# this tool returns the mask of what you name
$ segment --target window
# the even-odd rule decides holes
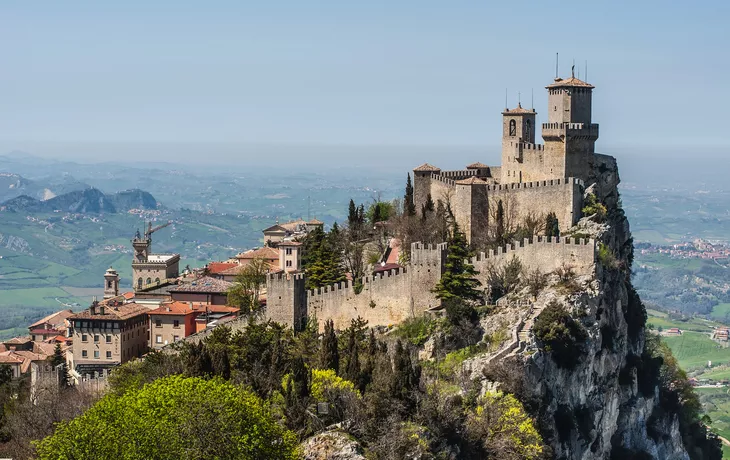
[[[146,282],[148,285],[152,283],[152,282],[151,278],[148,277],[146,281]]]
[[[140,276],[140,279],[139,277],[137,281],[138,287],[138,289],[141,289],[143,285],[143,280]]]
[[[156,278],[155,281],[155,283],[159,284],[160,282],[160,278]]]
[[[509,127],[509,136],[516,136],[516,122],[513,118],[513,120],[510,120]]]
[[[173,341],[177,342],[179,340],[179,336],[175,335],[174,337],[173,335]]]
[[[529,119],[525,121],[525,131],[524,135],[526,140],[532,139],[531,138],[531,133],[532,129],[531,125],[531,121]]]
[[[82,350],[82,358],[87,358],[88,356],[88,354],[87,350]]]
[[[94,337],[94,342],[97,343],[100,341],[100,336],[95,334]]]
[[[112,282],[113,281],[109,280],[107,282],[107,288],[111,289],[112,287]]]
[[[156,319],[155,322],[155,327],[161,327],[161,321],[160,319]]]
[[[108,359],[112,359],[112,352],[110,351],[106,351],[106,358]]]
[[[88,336],[86,334],[82,334],[81,338],[82,340],[82,342],[88,342]]]
[[[286,267],[291,267],[292,265],[292,261],[288,260],[286,262]]]
[[[173,326],[174,328],[178,328],[180,327],[179,320],[174,320]]]
[[[554,111],[557,111],[557,106],[554,106]]]
[[[94,359],[99,359],[100,355],[98,350],[95,350],[94,353]]]
[[[154,341],[158,344],[161,344],[162,342],[162,335],[156,335],[156,340]]]
[[[292,249],[290,248],[286,248],[286,255],[291,255],[292,253]]]

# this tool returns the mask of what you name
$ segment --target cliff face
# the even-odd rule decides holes
[[[600,224],[584,217],[574,230],[574,234],[589,234],[597,239],[604,257],[598,256],[596,276],[587,290],[565,297],[572,316],[585,327],[588,337],[582,346],[576,365],[569,368],[559,366],[550,354],[539,348],[526,362],[525,387],[529,397],[539,408],[539,416],[546,440],[552,447],[555,458],[575,459],[634,458],[690,459],[682,444],[677,415],[654,410],[660,394],[656,385],[641,385],[636,363],[643,353],[645,338],[645,311],[630,282],[630,267],[633,248],[628,222],[621,208],[617,187],[619,178],[615,159],[597,155],[593,185],[588,188],[607,208],[606,218]],[[651,427],[651,436],[647,429],[647,421]]]

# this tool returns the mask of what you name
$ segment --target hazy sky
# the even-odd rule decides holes
[[[568,76],[573,58],[583,79],[588,60],[588,80],[594,84],[594,120],[602,125],[599,145],[604,151],[629,146],[729,146],[727,135],[730,6],[724,1],[686,2],[651,1],[553,2],[427,1],[205,1],[4,1],[0,5],[0,148],[64,153],[63,148],[47,149],[53,143],[69,146],[87,143],[174,141],[179,142],[440,145],[498,145],[506,87],[513,107],[521,90],[523,105],[529,106],[531,89],[540,118],[545,111],[545,86],[554,78],[555,52],[560,52],[560,75]],[[68,154],[86,155],[83,148],[69,148]],[[145,155],[131,148],[130,157]]]

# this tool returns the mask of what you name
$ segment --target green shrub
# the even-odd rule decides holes
[[[559,367],[570,368],[574,367],[578,360],[582,350],[582,346],[587,338],[587,333],[582,325],[575,321],[565,307],[556,301],[551,301],[536,319],[532,329],[539,344],[545,351],[551,353]]]
[[[599,222],[604,221],[607,213],[607,210],[605,206],[597,200],[596,194],[589,194],[586,198],[582,212],[583,216],[590,216],[595,214],[595,220]]]
[[[615,269],[619,267],[619,262],[611,248],[603,243],[599,243],[598,252],[598,259],[601,264],[605,267],[611,269]]]
[[[426,342],[431,334],[435,330],[436,322],[431,316],[424,315],[407,319],[398,325],[393,334],[407,341],[416,346],[419,346]]]

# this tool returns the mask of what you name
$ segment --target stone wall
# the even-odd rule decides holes
[[[483,286],[487,285],[490,269],[500,267],[510,261],[513,257],[517,257],[526,271],[538,269],[543,273],[550,273],[564,265],[569,265],[577,276],[593,275],[595,270],[595,241],[591,239],[586,241],[582,239],[534,237],[532,240],[526,239],[496,250],[491,250],[487,253],[481,252],[470,260],[476,270],[480,272],[477,277]]]
[[[561,230],[565,230],[573,226],[581,216],[583,185],[583,181],[575,178],[567,178],[533,182],[504,184],[488,186],[488,192],[490,211],[489,216],[495,215],[499,200],[502,200],[507,222],[511,220],[512,225],[518,225],[528,213],[538,216],[544,216],[554,211],[558,219]]]
[[[304,274],[295,274],[275,273],[267,275],[267,301],[266,314],[267,318],[275,322],[293,327],[298,328],[302,325],[302,319],[307,316],[306,292],[304,286]]]

